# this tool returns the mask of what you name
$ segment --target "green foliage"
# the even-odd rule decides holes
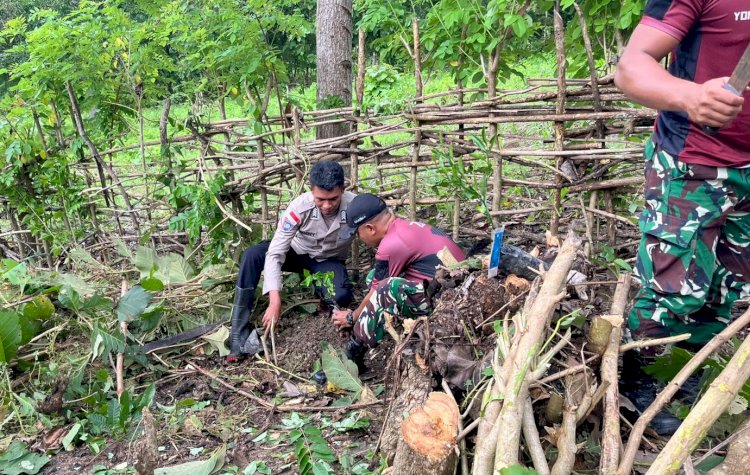
[[[294,445],[294,449],[298,465],[300,471],[300,475],[306,475],[312,473],[316,475],[330,474],[335,472],[329,464],[336,461],[336,457],[328,445],[327,441],[323,438],[321,430],[317,427],[311,425],[297,413],[292,413],[289,418],[282,419],[282,424],[286,427],[292,429],[289,435],[289,439]]]
[[[14,358],[20,345],[22,336],[21,325],[19,321],[23,316],[13,311],[1,310],[0,313],[0,363],[5,363]]]
[[[358,370],[356,364],[344,356],[329,344],[323,341],[321,358],[322,362],[322,368],[330,382],[336,386],[343,389],[354,393],[354,399],[358,398],[363,389],[363,385],[358,376]]]
[[[514,466],[507,467],[500,470],[500,475],[537,475],[537,472],[535,470],[518,465],[512,465]]]
[[[616,275],[619,275],[621,271],[633,273],[632,266],[621,258],[617,257],[615,249],[606,244],[602,244],[600,248],[602,250],[593,258],[594,262],[603,267],[607,268]]]
[[[226,180],[220,173],[216,178],[200,184],[179,183],[173,190],[168,198],[169,203],[177,210],[177,214],[170,219],[169,227],[173,230],[184,231],[188,234],[191,244],[197,244],[203,236],[204,229],[208,229],[210,239],[204,251],[209,259],[215,263],[228,256],[226,244],[232,240],[236,227],[236,223],[226,220],[216,201]]]
[[[673,379],[677,374],[688,362],[692,358],[693,354],[687,350],[676,347],[672,347],[671,351],[665,355],[657,357],[654,363],[645,368],[645,371],[653,376],[660,381],[667,382]],[[713,358],[705,360],[704,368],[707,371],[701,381],[701,387],[704,388],[725,368],[729,359],[719,353]],[[746,382],[738,394],[750,402],[750,382]],[[735,341],[735,349],[739,346],[740,342]]]
[[[37,474],[50,459],[48,455],[40,455],[29,451],[25,443],[17,440],[12,442],[7,450],[0,455],[0,473],[8,475],[16,475],[27,474],[32,475]]]
[[[472,135],[471,139],[481,152],[472,154],[472,161],[466,161],[463,157],[455,158],[453,154],[453,148],[441,149],[436,148],[433,153],[434,157],[439,163],[436,176],[431,184],[433,192],[439,196],[457,196],[469,201],[479,201],[478,210],[489,218],[489,212],[491,205],[488,200],[488,185],[489,179],[492,175],[492,164],[489,152],[490,148],[488,138],[483,130],[481,136]]]
[[[312,287],[325,289],[326,295],[331,296],[335,295],[334,274],[335,273],[331,272],[320,273],[322,272],[310,273],[307,269],[303,269],[303,278],[299,285],[307,287]]]

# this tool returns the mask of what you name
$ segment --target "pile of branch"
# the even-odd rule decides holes
[[[554,315],[566,296],[566,282],[581,247],[582,241],[570,233],[559,249],[552,265],[523,292],[509,290],[524,280],[509,275],[496,291],[470,297],[481,302],[485,300],[515,301],[515,296],[526,296],[522,308],[514,314],[507,305],[499,305],[488,322],[495,322],[494,348],[489,348],[485,358],[475,362],[470,351],[463,348],[465,338],[477,340],[487,338],[456,294],[443,293],[440,299],[463,319],[454,327],[439,319],[442,309],[440,302],[429,322],[432,329],[422,327],[414,357],[398,355],[401,369],[396,378],[380,445],[381,454],[393,462],[393,473],[452,473],[460,463],[462,474],[491,475],[513,466],[531,464],[538,474],[564,475],[573,473],[581,446],[577,443],[584,421],[597,424],[600,444],[599,473],[625,475],[630,474],[647,425],[706,358],[750,322],[750,311],[739,318],[695,356],[629,430],[622,431],[618,386],[618,363],[621,352],[677,341],[690,335],[622,344],[622,329],[632,278],[627,273],[618,280],[609,310],[591,320],[584,339],[572,336],[570,330],[559,335]],[[654,461],[647,474],[676,474],[719,416],[723,414],[750,376],[750,365],[744,364],[750,353],[749,337]],[[745,424],[726,443],[731,445],[728,459],[713,474],[744,474],[748,457],[740,449],[748,444]],[[455,284],[465,293],[484,277],[465,273],[466,281]],[[442,389],[447,397],[435,395],[434,389]],[[465,409],[462,414],[453,395]],[[488,290],[485,283],[474,291]],[[548,460],[551,446],[556,456]],[[441,344],[449,349],[434,350]],[[443,383],[434,387],[435,378]],[[489,369],[491,377],[482,379]]]

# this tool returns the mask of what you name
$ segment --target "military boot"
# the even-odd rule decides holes
[[[227,358],[228,361],[235,361],[243,355],[243,347],[251,332],[250,319],[254,304],[255,288],[242,288],[236,287],[233,307],[232,311],[230,341],[230,354]]]
[[[345,348],[345,355],[357,365],[358,371],[360,376],[368,371],[366,365],[365,367],[364,358],[368,349],[365,345],[358,342],[352,337],[347,342]]]
[[[619,385],[620,393],[631,401],[637,410],[639,414],[624,414],[634,420],[650,406],[654,401],[658,392],[664,387],[654,378],[643,370],[651,362],[634,351],[627,351],[623,357],[623,365]],[[663,408],[653,418],[649,425],[659,435],[666,436],[674,434],[680,425],[682,421]]]

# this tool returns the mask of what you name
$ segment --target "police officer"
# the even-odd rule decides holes
[[[250,318],[261,273],[264,272],[263,294],[269,294],[269,305],[263,317],[263,323],[267,331],[280,320],[281,306],[282,271],[320,273],[333,272],[334,296],[328,295],[325,287],[316,289],[321,298],[334,301],[340,307],[347,307],[352,301],[352,288],[345,265],[353,236],[345,237],[340,236],[341,225],[346,223],[346,209],[356,195],[344,190],[344,172],[342,166],[333,161],[319,161],[310,170],[310,190],[292,201],[280,219],[279,224],[271,241],[263,241],[248,248],[244,253],[241,261],[232,314],[229,361],[235,361],[243,352],[243,347],[250,334]]]

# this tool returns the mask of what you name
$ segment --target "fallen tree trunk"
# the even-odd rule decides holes
[[[458,433],[459,411],[458,406],[451,396],[441,392],[432,392],[424,405],[413,410],[401,426],[401,438],[398,444],[393,464],[393,473],[400,474],[411,474],[454,475],[458,459],[456,438]]]

